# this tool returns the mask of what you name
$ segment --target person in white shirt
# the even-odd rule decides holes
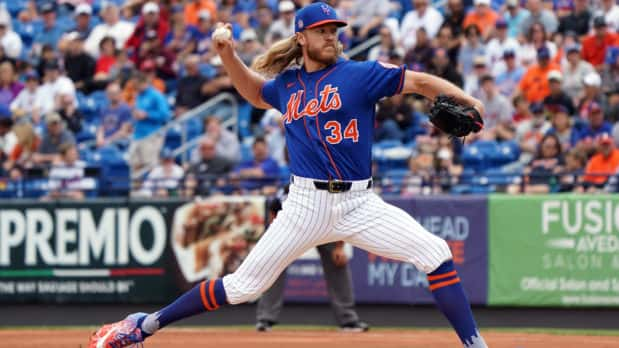
[[[57,61],[50,61],[45,66],[44,84],[40,87],[38,92],[40,95],[40,113],[45,114],[52,111],[56,108],[58,97],[62,94],[71,96],[75,102],[76,107],[77,105],[76,90],[73,81],[60,73],[60,67]]]
[[[40,120],[40,116],[41,94],[39,90],[38,76],[36,71],[28,71],[25,75],[25,87],[10,104],[10,110],[15,113],[19,113],[20,112],[28,115],[34,124],[38,124]]]
[[[429,0],[413,0],[414,10],[407,13],[403,19],[400,28],[400,33],[399,37],[401,38],[403,47],[407,50],[415,45],[416,32],[418,28],[422,27],[425,28],[427,34],[430,39],[434,38],[438,32],[444,20],[440,12],[433,7],[428,5]]]
[[[23,46],[20,36],[11,29],[10,18],[0,17],[0,45],[4,49],[6,56],[14,59],[18,59],[21,55]]]
[[[280,2],[278,6],[279,18],[273,22],[267,34],[267,42],[272,43],[273,41],[273,36],[284,38],[286,38],[294,35],[294,27],[295,7],[293,2],[286,0]]]
[[[606,25],[617,33],[619,30],[619,5],[616,4],[616,0],[601,0],[600,7],[594,14],[591,18],[594,18],[598,16],[604,16]]]
[[[184,171],[182,167],[175,163],[172,151],[168,149],[163,149],[160,156],[162,162],[149,173],[140,193],[140,195],[150,196],[165,197],[172,195],[175,190],[180,190],[180,184],[184,176]]]
[[[497,76],[505,71],[506,67],[503,61],[503,54],[507,51],[511,51],[515,53],[516,62],[518,62],[518,53],[520,46],[517,40],[508,36],[507,27],[507,23],[504,19],[500,18],[495,25],[496,26],[495,37],[488,42],[486,46],[486,57],[493,76]]]
[[[96,188],[96,181],[92,178],[87,178],[85,175],[86,162],[79,160],[79,153],[75,144],[66,144],[61,146],[61,161],[52,165],[49,174],[49,186],[50,192],[48,198],[60,198],[83,199],[87,190],[92,190]]]
[[[96,26],[92,31],[85,42],[84,46],[87,53],[96,58],[99,56],[99,46],[100,42],[104,37],[109,36],[115,38],[116,48],[119,49],[123,49],[126,42],[134,31],[134,24],[127,21],[120,20],[118,7],[111,2],[107,2],[101,10],[100,14],[104,22]]]

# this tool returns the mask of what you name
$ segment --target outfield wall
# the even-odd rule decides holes
[[[0,207],[0,302],[117,303],[167,302],[202,279],[216,277],[235,270],[265,230],[266,204],[264,197],[214,197],[203,201],[167,200],[96,200],[78,203],[3,201]],[[609,195],[573,195],[519,196],[491,195],[487,196],[444,196],[386,199],[412,215],[430,231],[447,240],[466,291],[472,303],[493,306],[619,306],[619,197]],[[348,247],[357,302],[419,304],[432,302],[425,276],[412,266]],[[313,249],[287,269],[286,300],[297,302],[327,302],[327,294],[318,255]]]

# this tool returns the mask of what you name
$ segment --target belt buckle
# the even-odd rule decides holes
[[[328,183],[328,192],[331,193],[338,193],[343,192],[343,186],[338,187],[338,186],[336,185],[344,183],[342,181],[334,180],[329,180]]]

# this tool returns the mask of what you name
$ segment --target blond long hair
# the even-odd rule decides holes
[[[251,69],[267,77],[272,77],[278,74],[292,66],[301,66],[303,63],[303,52],[302,47],[297,41],[296,35],[291,37],[277,41],[264,53],[256,57],[252,64]],[[338,41],[337,46],[337,52],[338,56],[342,56],[343,48],[342,44]]]

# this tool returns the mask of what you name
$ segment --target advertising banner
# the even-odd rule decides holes
[[[492,195],[489,200],[489,305],[554,306],[619,306],[619,197],[615,195],[564,195],[518,196]]]
[[[429,231],[447,240],[452,252],[466,292],[473,304],[485,304],[487,296],[487,225],[486,198],[481,196],[435,196],[431,197],[397,198],[386,200],[401,208],[410,214]],[[387,259],[356,248],[351,253],[350,265],[352,272],[356,301],[362,303],[404,303],[417,304],[434,302],[428,289],[426,274],[418,271],[412,264]],[[315,250],[311,250],[300,260],[293,263],[287,271],[286,299],[290,301],[311,302],[328,302],[326,286],[324,281],[319,257]]]

